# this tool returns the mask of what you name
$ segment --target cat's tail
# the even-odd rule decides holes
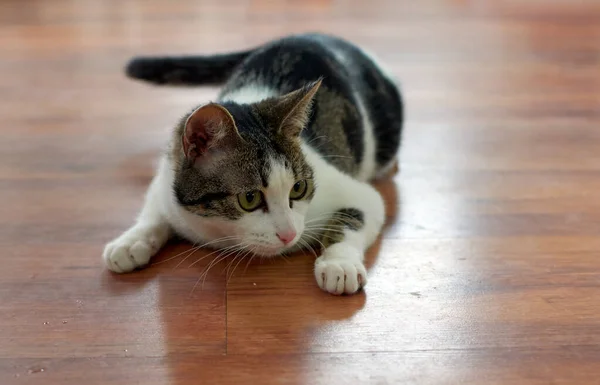
[[[218,85],[224,83],[233,71],[253,50],[234,53],[204,56],[160,57],[137,57],[132,59],[126,66],[126,74],[132,78],[142,80],[156,84],[183,85]]]

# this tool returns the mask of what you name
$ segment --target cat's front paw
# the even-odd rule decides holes
[[[338,295],[345,294],[353,294],[360,290],[367,282],[367,275],[365,267],[361,260],[354,255],[337,254],[343,250],[337,250],[333,247],[324,251],[324,254],[315,261],[315,277],[318,284],[321,289],[330,293]],[[353,250],[352,254],[358,253]]]
[[[106,245],[103,254],[103,258],[108,269],[116,273],[125,273],[144,266],[148,264],[152,256],[156,254],[164,244],[168,238],[168,230],[161,226],[154,226],[146,227],[137,225],[131,228],[117,238]]]

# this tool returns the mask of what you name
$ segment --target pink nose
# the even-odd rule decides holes
[[[279,239],[286,245],[293,241],[295,239],[296,235],[297,234],[293,231],[289,231],[291,232],[284,232],[278,233],[276,234]]]

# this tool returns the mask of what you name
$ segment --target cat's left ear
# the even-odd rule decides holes
[[[278,106],[282,114],[283,118],[277,131],[287,137],[297,137],[308,122],[314,97],[322,83],[322,77],[316,81],[308,84],[300,89],[287,94],[281,97],[278,102]]]
[[[209,153],[233,146],[241,140],[234,119],[228,110],[224,107],[215,103],[210,103],[198,108],[190,114],[185,123],[184,131],[182,137],[182,145],[185,156],[188,160],[193,161],[201,157],[206,157]]]

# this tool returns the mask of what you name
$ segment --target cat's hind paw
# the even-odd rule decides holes
[[[144,266],[148,264],[152,256],[156,254],[168,239],[169,231],[162,226],[154,226],[150,227],[134,226],[117,238],[106,245],[103,252],[103,258],[108,269],[116,273],[125,273]]]
[[[323,290],[335,295],[348,294],[353,294],[359,291],[367,282],[367,274],[365,266],[359,259],[343,255],[336,255],[331,252],[335,251],[329,249],[324,252],[324,255],[318,258],[315,263],[315,276],[318,286]]]

